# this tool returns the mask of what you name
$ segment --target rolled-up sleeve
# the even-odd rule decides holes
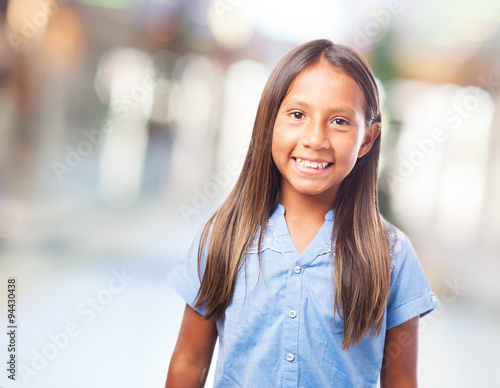
[[[196,236],[187,252],[179,263],[169,274],[167,279],[170,284],[183,300],[190,306],[198,312],[203,315],[206,313],[205,306],[194,308],[200,286],[200,277],[198,271],[198,258],[199,244],[201,236],[201,229]],[[208,238],[202,254],[201,268],[200,266],[202,275],[205,267],[208,242]]]

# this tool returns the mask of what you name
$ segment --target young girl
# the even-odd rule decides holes
[[[169,366],[166,387],[204,387],[217,337],[219,344],[214,387],[376,387],[380,376],[381,387],[416,387],[418,319],[438,306],[410,242],[404,234],[384,220],[379,213],[377,193],[377,170],[380,148],[381,118],[377,86],[367,63],[351,48],[325,40],[315,40],[299,46],[283,58],[271,75],[262,94],[247,155],[235,188],[198,235],[191,249],[169,276],[170,283],[187,303],[177,343]]]

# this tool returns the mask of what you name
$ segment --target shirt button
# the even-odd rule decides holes
[[[289,312],[289,316],[292,318],[295,318],[297,314],[296,315],[296,311],[292,310]]]
[[[290,362],[294,360],[294,355],[292,354],[287,354],[286,357],[286,359]]]
[[[434,295],[432,298],[434,302],[438,302],[438,298]]]
[[[302,270],[300,266],[296,266],[294,269],[295,273],[297,273],[297,274],[301,272],[301,270]]]

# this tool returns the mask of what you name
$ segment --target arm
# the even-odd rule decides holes
[[[418,329],[419,317],[417,316],[397,326],[387,330],[386,335],[383,360],[380,378],[380,387],[383,388],[417,388],[417,365],[418,343]]]
[[[186,304],[183,318],[177,342],[171,358],[165,388],[195,388],[204,386],[210,366],[214,348],[217,338],[217,329],[215,321],[211,320],[206,320],[196,311]]]

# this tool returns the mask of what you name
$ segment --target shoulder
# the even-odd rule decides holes
[[[262,229],[260,225],[256,230],[253,237],[250,242],[247,249],[247,253],[252,254],[256,253],[261,252],[268,249],[279,251],[279,246],[276,238],[276,234],[274,228],[274,222],[272,217],[270,217],[267,223],[262,236],[262,243],[259,250],[259,240],[262,233]]]
[[[405,233],[395,226],[387,221],[385,221],[387,231],[389,239],[389,243],[391,252],[391,255],[396,254],[402,250],[404,244],[408,242],[408,237]]]
[[[261,226],[257,227],[252,238],[249,242],[246,252],[248,254],[254,254],[261,253],[267,250],[274,252],[281,253],[288,249],[286,242],[283,238],[288,232],[284,218],[284,209],[280,204],[269,217],[263,231]],[[261,244],[259,248],[259,240]]]
[[[418,260],[416,253],[408,236],[401,230],[392,224],[385,220],[388,236],[388,240],[390,248],[391,264],[391,273],[396,268],[400,268],[404,261],[408,259],[411,260]]]
[[[204,269],[208,253],[208,248],[210,241],[212,233],[212,225],[214,224],[209,225],[209,222],[205,222],[199,226],[195,233],[194,238],[192,238],[185,251],[180,263],[181,265],[185,265],[191,267],[197,267],[199,258],[201,259],[200,264],[202,269]]]

